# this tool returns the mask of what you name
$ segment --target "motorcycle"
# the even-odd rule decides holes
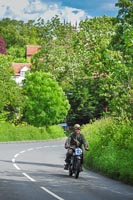
[[[81,148],[77,147],[74,149],[73,150],[73,155],[71,157],[70,163],[68,168],[69,172],[69,176],[72,176],[74,173],[75,178],[77,179],[79,176],[79,174],[82,170],[82,166],[83,152]]]

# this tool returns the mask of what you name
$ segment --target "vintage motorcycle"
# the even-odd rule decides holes
[[[69,170],[69,176],[72,176],[74,173],[75,178],[77,179],[79,176],[79,174],[82,170],[82,166],[83,152],[81,148],[77,147],[76,148],[71,150],[73,150],[73,155],[71,157],[70,163],[68,168]]]

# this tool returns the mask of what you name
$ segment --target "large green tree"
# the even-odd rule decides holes
[[[49,30],[49,38],[48,42],[44,37],[44,42],[42,42],[42,46],[41,50],[38,54],[34,56],[32,61],[33,65],[32,70],[37,71],[51,72],[62,87],[69,99],[71,105],[71,109],[69,113],[68,120],[73,122],[78,121],[81,123],[86,123],[92,118],[96,118],[100,117],[105,110],[108,103],[105,96],[100,94],[104,92],[101,88],[102,88],[101,80],[110,68],[109,61],[107,63],[107,58],[104,58],[103,53],[108,47],[115,30],[114,22],[115,23],[114,18],[106,17],[100,17],[102,18],[86,19],[85,21],[81,21],[80,25],[79,30],[69,24],[61,24],[57,19],[53,19],[54,28],[52,29],[52,21],[48,27],[51,29],[52,33]],[[92,78],[96,76],[98,79]],[[106,59],[106,62],[103,60]]]
[[[36,72],[31,74],[27,74],[23,87],[23,89],[25,96],[25,108],[24,112],[25,120],[29,123],[39,127],[40,126],[55,124],[64,121],[70,107],[67,98],[64,93],[62,89],[58,84],[51,74],[42,72]]]
[[[121,108],[124,106],[128,105],[128,107],[129,111],[125,114],[125,116],[130,115],[131,117],[133,116],[132,111],[132,100],[133,80],[133,64],[132,66],[133,60],[133,16],[133,1],[131,0],[119,0],[117,4],[116,2],[116,6],[120,8],[119,9],[117,19],[117,24],[115,34],[113,38],[111,43],[113,51],[119,52],[120,55],[121,53],[120,66],[119,70],[121,70],[121,64],[123,67],[124,70],[125,68],[125,74],[122,73],[121,76],[123,87],[124,88],[126,89],[126,93],[125,97],[127,97],[127,101],[128,101],[125,105],[125,101],[122,103],[121,101]],[[128,98],[127,96],[128,94]]]

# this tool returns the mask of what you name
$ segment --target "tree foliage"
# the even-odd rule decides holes
[[[24,46],[29,43],[41,45],[41,48],[37,54],[32,57],[32,65],[31,72],[38,72],[51,73],[65,93],[71,105],[67,118],[67,121],[72,122],[86,123],[95,118],[99,118],[105,114],[125,118],[125,117],[132,118],[132,97],[133,83],[132,78],[133,76],[132,71],[133,45],[132,6],[132,1],[128,0],[119,0],[116,5],[119,9],[117,18],[105,16],[101,17],[95,17],[92,19],[81,20],[78,27],[74,27],[69,23],[61,23],[57,16],[46,22],[40,18],[36,23],[32,21],[25,22],[7,19],[0,21],[0,34],[6,36],[5,40],[7,44],[7,52],[16,62],[21,54],[21,61],[24,57]],[[14,31],[14,38],[11,37]],[[14,26],[17,31],[16,33],[14,30]]]
[[[12,78],[13,76],[13,72],[11,68],[11,64],[8,59],[5,55],[0,55],[0,118],[4,118],[6,120],[10,120],[14,121],[16,118],[16,112],[18,112],[17,108],[21,108],[22,104],[22,99],[21,90]]]
[[[125,22],[129,22],[128,23],[133,25],[133,19],[132,21],[133,17],[133,0],[118,0],[118,2],[116,4],[117,7],[119,7],[118,15],[117,18],[121,20],[120,21],[122,22],[123,25]]]
[[[29,123],[35,126],[39,126],[55,124],[63,121],[65,118],[69,109],[69,104],[65,95],[62,89],[54,79],[49,73],[35,72],[36,73],[28,74],[26,77],[23,88],[25,96],[25,108],[24,112],[25,120]]]
[[[115,19],[108,17],[103,17],[99,18],[94,18],[90,20],[86,20],[80,23],[79,31],[75,31],[75,29],[70,28],[69,24],[65,25],[60,23],[60,27],[64,26],[63,39],[61,41],[61,33],[63,32],[57,34],[56,29],[56,25],[54,22],[54,28],[55,32],[52,34],[57,37],[48,41],[44,40],[40,53],[34,56],[32,61],[33,65],[33,70],[48,72],[49,71],[54,75],[56,79],[60,84],[67,95],[71,105],[71,109],[68,116],[68,121],[77,121],[81,123],[85,123],[94,118],[98,118],[105,112],[111,113],[119,116],[120,115],[127,112],[129,110],[126,105],[129,99],[127,92],[127,84],[128,72],[126,67],[122,61],[122,56],[120,52],[115,52],[111,50],[110,45],[111,41],[114,36],[115,30]],[[59,30],[59,23],[56,24]],[[120,97],[121,101],[117,101]]]

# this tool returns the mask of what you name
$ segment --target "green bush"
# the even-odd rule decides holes
[[[24,124],[20,126],[15,126],[12,124],[5,122],[1,122],[0,125],[0,142],[9,141],[14,141],[31,140],[42,140],[49,139],[60,138],[65,136],[64,131],[61,127],[57,125],[51,126],[47,127],[49,128],[43,127],[39,128],[25,124]]]
[[[99,171],[113,178],[123,181],[127,183],[133,184],[133,132],[132,123],[130,122],[121,122],[121,123],[110,118],[106,118],[94,122],[94,123],[83,126],[83,131],[87,139],[89,144],[90,150],[89,152],[85,153],[85,167],[93,169]]]
[[[61,126],[53,125],[54,126],[49,126],[47,129],[48,132],[51,138],[65,137],[64,130]]]

